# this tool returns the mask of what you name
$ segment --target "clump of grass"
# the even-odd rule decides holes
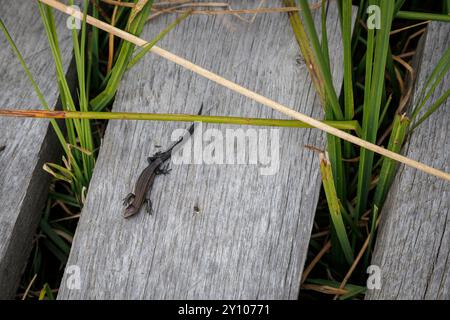
[[[21,290],[25,290],[26,294],[21,293],[20,296],[42,299],[54,299],[55,290],[58,286],[68,257],[74,232],[87,192],[95,164],[96,154],[101,138],[103,123],[94,121],[88,118],[66,118],[64,131],[54,119],[50,120],[64,152],[61,163],[46,163],[43,168],[54,177],[47,206],[41,220],[28,266],[22,280]],[[189,15],[189,12],[178,18],[160,33],[146,48],[136,51],[134,45],[123,40],[112,41],[112,46],[108,42],[109,36],[94,27],[88,27],[84,18],[80,30],[72,29],[72,42],[77,76],[76,91],[71,87],[66,78],[57,36],[53,8],[38,2],[38,7],[56,68],[56,83],[58,87],[63,111],[76,112],[105,111],[111,104],[124,73],[139,61],[152,46]],[[83,12],[85,17],[89,9],[94,17],[101,17],[106,21],[111,22],[107,15],[115,10],[115,23],[136,35],[140,35],[148,18],[153,1],[149,0],[130,1],[136,4],[132,7],[108,7],[97,1],[92,1],[95,5],[90,8],[88,0],[83,0]],[[0,19],[0,26],[25,71],[45,110],[49,110],[48,104],[28,68],[21,54],[2,21]],[[112,57],[110,68],[105,68],[106,62],[103,57]],[[73,0],[68,3],[74,5]]]
[[[450,47],[446,52],[423,88],[421,101],[412,108],[410,119],[403,113],[411,95],[413,79],[414,72],[409,64],[398,56],[417,42],[414,36],[423,25],[398,19],[425,20],[429,19],[445,21],[449,17],[442,14],[418,12],[412,11],[421,4],[415,3],[407,7],[404,0],[362,0],[357,2],[356,24],[352,28],[352,0],[337,0],[341,23],[344,81],[342,92],[336,92],[331,84],[331,76],[326,29],[326,5],[322,2],[322,41],[320,42],[307,0],[284,0],[286,6],[297,6],[302,10],[298,13],[290,13],[290,21],[300,49],[309,68],[310,74],[325,111],[325,119],[335,121],[357,121],[361,127],[361,135],[364,140],[381,145],[394,152],[399,152],[408,134],[434,112],[449,97],[450,89],[445,92],[422,113],[422,108],[450,68]],[[362,295],[365,290],[365,270],[369,264],[377,226],[385,198],[395,175],[397,164],[390,159],[382,158],[363,148],[359,148],[327,135],[327,157],[322,155],[320,162],[324,192],[316,216],[316,225],[310,245],[309,254],[310,264],[305,269],[307,274],[303,278],[303,288],[342,299],[354,298]],[[380,29],[366,28],[368,5],[378,5],[381,11]],[[399,27],[398,31],[391,33],[394,25]],[[413,55],[403,55],[411,61]],[[348,281],[354,282],[348,286]]]
[[[123,76],[131,60],[135,47],[131,42],[121,41],[119,45],[118,54],[113,67],[108,72],[100,87],[102,91],[90,101],[91,110],[96,111],[100,111],[110,104],[114,97]],[[140,1],[141,5],[133,7],[127,15],[124,11],[129,10],[127,7],[120,7],[116,12],[118,23],[122,20],[126,20],[125,30],[135,35],[140,35],[147,20],[154,0],[144,1],[145,2]]]

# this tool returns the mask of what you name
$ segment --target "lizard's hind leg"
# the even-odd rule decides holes
[[[145,201],[146,207],[146,211],[147,211],[149,215],[153,215],[153,211],[154,213],[151,200],[148,197]]]

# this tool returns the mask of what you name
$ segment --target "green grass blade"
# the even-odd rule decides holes
[[[164,29],[153,39],[147,44],[143,47],[143,49],[134,56],[132,60],[128,63],[127,70],[131,69],[145,54],[151,50],[151,48],[165,36],[182,21],[187,18],[190,14],[190,12],[187,12],[179,17],[173,22]]]
[[[81,38],[79,43],[78,38],[78,33],[76,29],[72,29],[72,36],[75,60],[76,64],[78,83],[79,99],[79,107],[80,111],[88,111],[89,109],[88,99],[86,85],[86,77],[85,73],[86,67],[85,63],[86,41],[86,31],[87,27],[86,22],[86,17],[89,1],[84,0],[83,20],[81,30]],[[81,147],[82,148],[91,152],[92,154],[93,145],[91,129],[89,120],[81,120],[75,123],[75,127],[77,127],[78,138],[78,142]],[[90,181],[91,175],[93,171],[94,163],[93,157],[83,152],[81,154],[81,158],[84,178],[83,181]]]
[[[64,255],[68,256],[70,252],[70,247],[53,229],[50,225],[49,223],[44,220],[41,220],[40,225],[40,227],[43,233],[47,236],[50,241],[64,253]]]
[[[80,205],[74,197],[70,195],[52,191],[52,192],[49,193],[49,199],[57,201],[60,201],[66,204],[79,209],[81,208]]]
[[[331,165],[326,157],[322,154],[320,154],[320,167],[322,176],[322,180],[327,200],[331,218],[332,224],[336,233],[341,248],[347,262],[350,266],[354,260],[353,251],[350,244],[347,234],[343,219],[341,214],[340,203],[336,191],[333,178],[332,173]]]
[[[358,6],[358,8],[356,16],[356,22],[354,26],[352,38],[352,56],[355,56],[357,46],[360,40],[361,38],[362,40],[361,34],[363,30],[362,25],[358,22],[366,20],[367,0],[360,0]]]
[[[50,251],[53,256],[57,258],[62,265],[66,264],[68,257],[68,256],[51,241],[48,239],[44,239],[42,242],[45,247]]]
[[[400,98],[401,96],[401,92],[399,83],[396,76],[394,61],[392,55],[391,50],[392,49],[388,48],[387,61],[386,65],[386,69],[388,73],[394,96]]]
[[[306,30],[307,30],[315,58],[316,58],[317,64],[310,67],[313,68],[313,72],[319,72],[322,76],[321,78],[323,79],[325,88],[326,96],[329,101],[335,117],[335,120],[343,120],[343,114],[341,110],[336,92],[333,85],[331,73],[330,69],[326,63],[326,59],[323,54],[322,50],[312,16],[307,0],[300,0],[300,9],[305,21]]]
[[[398,14],[399,10],[400,11],[406,0],[397,0],[395,1],[394,16]]]
[[[340,0],[340,12],[341,30],[343,50],[343,64],[344,78],[343,89],[344,119],[348,120],[352,120],[355,112],[354,107],[353,78],[352,46],[351,42],[352,40],[352,0]],[[344,154],[344,158],[352,158],[352,145],[347,142],[343,142]],[[337,186],[338,190],[341,189],[346,190],[346,186]],[[344,196],[347,194],[340,191],[340,196]]]
[[[109,76],[105,89],[90,101],[90,106],[93,111],[102,111],[114,98],[122,78],[131,59],[135,46],[134,44],[126,41],[122,41],[117,58]],[[126,30],[130,33],[139,36],[141,33],[148,17],[154,0],[149,0],[138,14],[131,21],[131,17],[127,23],[127,27]]]
[[[378,181],[375,192],[371,217],[371,229],[369,243],[365,256],[365,265],[368,265],[375,233],[376,223],[378,216],[379,209],[382,207],[394,178],[398,164],[393,160],[385,157],[382,161],[382,165]],[[409,119],[402,115],[395,115],[393,126],[388,146],[388,150],[398,153],[400,153],[401,149],[406,137],[408,127],[410,123]]]
[[[99,55],[99,29],[93,26],[92,25],[92,29],[88,44],[89,42],[88,50],[89,54],[88,63],[88,83],[87,87],[90,89],[92,88],[96,90],[99,86],[101,82],[100,76]],[[96,5],[92,5],[92,16],[97,19],[99,18],[99,13]],[[89,91],[88,94],[89,97]]]
[[[450,16],[448,15],[431,13],[419,12],[404,11],[400,11],[396,14],[396,18],[414,20],[430,20],[435,21],[450,22]]]
[[[329,46],[328,48],[328,37],[326,25],[327,9],[328,0],[324,0],[321,4],[321,34],[322,36],[321,41],[322,53],[323,55],[326,68],[330,69]]]
[[[343,44],[344,74],[344,102],[345,108],[344,116],[346,120],[352,120],[354,115],[354,107],[353,84],[352,76],[353,70],[352,60],[351,41],[352,13],[352,0],[342,0],[342,36]]]
[[[450,89],[448,89],[448,90],[444,92],[442,96],[437,99],[424,114],[422,117],[420,117],[411,129],[411,131],[415,130],[419,125],[427,119],[433,113],[446,101],[450,94]]]
[[[37,94],[39,100],[42,105],[46,110],[50,110],[47,101],[46,101],[42,92],[33,77],[22,55],[18,49],[15,43],[7,30],[7,29],[2,20],[0,18],[0,26],[8,41],[15,54],[22,66],[24,71],[32,85],[36,94]],[[69,149],[67,145],[68,145],[63,133],[55,119],[51,119],[50,121],[53,128],[63,149],[68,156],[71,154]],[[79,172],[79,168],[75,162],[74,165],[74,170]]]
[[[45,283],[39,295],[39,299],[37,300],[44,300],[46,297],[47,299],[48,300],[55,300],[55,298],[51,289],[48,284],[49,283]]]
[[[304,23],[309,35],[309,39],[301,39],[307,44],[303,45],[309,47],[314,57],[309,63],[310,67],[310,73],[313,79],[316,75],[318,80],[322,82],[317,85],[320,87],[325,86],[324,98],[325,120],[343,120],[343,115],[332,81],[329,59],[329,55],[326,24],[326,2],[322,3],[321,19],[322,25],[322,43],[319,43],[318,37],[309,7],[309,5],[300,1],[300,3],[305,22]],[[327,149],[332,166],[337,191],[340,199],[345,199],[345,175],[344,164],[342,160],[342,147],[341,140],[331,135],[327,135]],[[297,22],[302,25],[301,21]]]
[[[369,30],[368,47],[368,54],[366,58],[366,77],[371,76],[370,83],[365,83],[366,89],[364,100],[363,123],[362,127],[363,133],[363,139],[372,143],[376,142],[380,112],[385,81],[384,80],[390,33],[393,16],[395,2],[390,0],[381,0],[381,29],[377,31],[375,40],[373,36],[373,30]],[[366,211],[370,183],[372,175],[372,169],[374,154],[366,149],[361,148],[360,153],[360,159],[358,180],[356,214],[358,219],[365,209]],[[371,52],[372,46],[374,50],[373,64],[372,66]]]
[[[380,129],[381,125],[382,124],[384,120],[390,105],[392,101],[392,93],[388,98],[382,110],[379,122],[378,130]]]
[[[289,18],[295,38],[298,44],[306,65],[316,65],[317,63],[310,45],[309,40],[299,14],[297,12],[288,14]],[[318,73],[313,72],[315,69],[308,68],[309,73],[314,86],[322,104],[325,105],[326,101],[326,96],[323,85],[322,75]],[[284,0],[283,3],[286,7],[291,7],[296,6],[295,0]]]
[[[192,122],[199,121],[207,123],[213,123],[234,124],[260,126],[286,127],[299,128],[313,128],[312,126],[297,120],[261,118],[250,118],[240,117],[220,116],[200,115],[164,113],[147,113],[125,112],[84,112],[60,111],[56,112],[36,110],[28,110],[24,112],[20,110],[12,110],[0,109],[0,116],[11,116],[11,112],[15,116],[25,117],[38,118],[88,119],[109,120],[136,120],[159,121],[171,121]],[[361,130],[357,120],[347,121],[330,121],[324,120],[322,122],[339,129],[344,130],[349,130],[353,131],[358,135]]]
[[[418,96],[418,101],[414,107],[412,112],[411,119],[414,122],[416,118],[426,103],[432,95],[436,89],[450,70],[450,46],[449,46],[434,68],[432,72],[429,76],[425,84],[421,90]]]
[[[365,286],[359,286],[350,284],[346,284],[344,288],[343,289],[348,291],[346,294],[339,297],[340,300],[346,300],[354,297],[360,294],[364,294],[367,289]],[[335,288],[339,288],[341,284],[339,282],[331,280],[321,279],[309,279],[305,282],[318,285],[327,286]]]
[[[57,79],[60,91],[61,100],[64,101],[67,110],[77,111],[65,74],[62,61],[61,53],[59,49],[58,42],[52,8],[39,2],[38,5],[51,50],[55,65]],[[74,193],[78,193],[83,187],[88,185],[89,181],[86,177],[84,169],[85,166],[80,166],[80,160],[83,156],[77,149],[73,153],[67,146],[63,146],[69,159],[75,175],[77,184],[71,184]],[[70,145],[78,146],[78,141],[84,140],[84,133],[82,121],[78,119],[75,119],[70,121],[66,121],[67,134]],[[74,47],[75,56],[79,55],[77,59],[81,59],[78,47]],[[79,66],[77,66],[77,72],[79,72]],[[74,45],[79,42],[74,41]],[[84,78],[84,71],[82,75]]]

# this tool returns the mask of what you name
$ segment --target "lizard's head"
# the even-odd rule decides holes
[[[123,217],[126,218],[127,218],[137,213],[137,211],[138,211],[136,207],[131,204],[129,205],[124,209],[123,213]]]

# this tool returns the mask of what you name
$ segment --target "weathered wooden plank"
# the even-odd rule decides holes
[[[169,175],[157,178],[151,196],[155,213],[152,217],[144,212],[126,221],[122,217],[122,199],[132,188],[137,177],[146,164],[146,158],[157,150],[156,145],[168,146],[173,129],[181,127],[176,123],[167,123],[122,121],[109,123],[101,149],[88,195],[76,233],[65,276],[60,287],[58,299],[136,299],[219,298],[232,299],[297,298],[320,186],[318,160],[315,154],[305,149],[305,143],[323,148],[324,136],[316,130],[275,129],[280,141],[271,140],[279,156],[279,168],[274,175],[261,175],[260,166],[253,165],[207,164],[172,165],[173,170]],[[304,64],[297,64],[299,50],[286,15],[257,15],[250,24],[232,16],[192,16],[168,35],[159,45],[227,78],[312,116],[322,118],[322,110]],[[206,110],[212,108],[211,114],[257,117],[280,117],[276,113],[158,57],[149,55],[125,76],[114,105],[115,111],[195,113],[203,102]],[[339,29],[337,11],[334,7],[329,10],[329,35],[334,78],[338,86],[342,77]],[[174,18],[165,16],[156,21],[144,31],[143,38],[150,39]],[[239,129],[235,125],[203,125],[203,132],[214,127],[225,138],[225,130]],[[269,129],[242,127],[258,134]],[[244,7],[241,1],[232,1],[233,7]],[[320,12],[315,12],[316,23],[320,22]],[[259,4],[245,3],[246,7]],[[201,211],[194,215],[195,207]],[[76,285],[78,275],[80,287]]]
[[[369,290],[366,299],[450,299],[450,185],[446,182],[417,171],[402,167],[398,173],[382,212],[382,218],[372,264],[381,267],[381,290]],[[448,101],[414,132],[403,153],[412,158],[442,169],[448,173],[450,166],[450,101]],[[424,53],[418,79],[415,100],[417,100],[421,89],[439,59],[450,44],[450,25],[445,23],[433,23],[429,25],[427,37],[424,46]],[[432,102],[450,87],[450,75],[448,74],[432,97]]]
[[[49,182],[49,175],[42,170],[42,166],[45,162],[54,160],[58,151],[58,145],[48,121],[37,121],[30,119],[22,119],[0,118],[0,146],[6,145],[6,149],[0,155],[0,298],[13,298],[30,250],[33,236],[45,203]],[[34,77],[44,94],[50,106],[57,105],[57,87],[53,61],[39,13],[36,1],[14,0],[5,0],[0,3],[0,15],[24,57]],[[36,109],[41,107],[39,101],[19,62],[13,53],[2,32],[0,33],[0,108]],[[60,36],[60,47],[65,67],[69,65],[71,55],[70,34],[66,28],[65,17],[61,14],[55,14]]]

